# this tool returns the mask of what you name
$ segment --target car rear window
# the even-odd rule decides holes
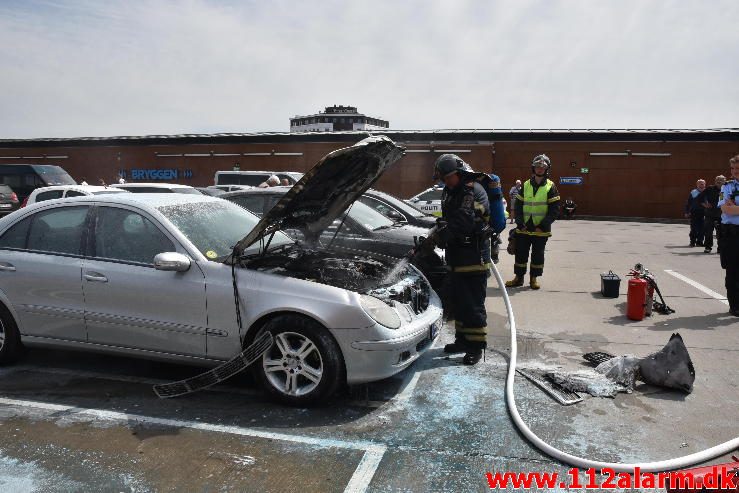
[[[63,190],[53,190],[49,191],[42,192],[37,194],[35,200],[36,202],[40,202],[50,200],[61,198],[64,192]]]
[[[84,206],[80,207],[61,207],[37,213],[33,219],[27,239],[27,248],[34,251],[79,255],[82,236],[86,223],[85,222],[89,207]]]

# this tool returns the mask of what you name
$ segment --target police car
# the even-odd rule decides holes
[[[408,204],[409,203],[426,214],[441,217],[442,213],[441,203],[441,199],[443,187],[435,186],[428,189],[407,200]]]

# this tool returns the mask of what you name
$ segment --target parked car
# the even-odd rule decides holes
[[[209,187],[195,187],[195,189],[199,191],[201,194],[211,196],[217,197],[224,194],[226,192],[217,188]]]
[[[318,239],[321,246],[326,247],[333,245],[340,247],[371,252],[401,258],[407,255],[415,246],[414,238],[428,235],[429,229],[391,220],[365,204],[360,200],[356,200],[345,214],[328,225]],[[270,188],[259,188],[227,193],[219,197],[240,205],[260,217],[266,213],[289,191],[291,187],[272,187]],[[304,240],[299,231],[286,229],[285,232],[297,239]]]
[[[441,198],[443,187],[435,186],[434,187],[427,189],[411,198],[407,202],[423,212],[440,218],[442,214],[441,207]]]
[[[20,205],[17,195],[10,186],[6,185],[0,184],[0,214],[5,215],[18,209]]]
[[[56,165],[38,164],[27,164],[0,164],[0,183],[10,186],[17,195],[18,200],[22,202],[29,196],[34,189],[41,187],[56,185],[72,185],[76,184],[75,180],[62,168]]]
[[[388,139],[377,136],[331,153],[312,170],[312,179],[293,189],[262,219],[230,202],[198,194],[110,194],[36,203],[0,220],[0,364],[12,361],[24,344],[68,348],[218,366],[234,357],[266,330],[272,333],[275,343],[253,367],[258,381],[269,393],[287,403],[299,405],[320,401],[344,383],[354,384],[386,378],[406,368],[431,346],[440,328],[442,311],[438,297],[418,270],[381,256],[303,248],[278,230],[280,225],[303,229],[310,238],[342,214],[403,151]],[[333,177],[344,193],[326,194],[327,177]]]
[[[201,195],[203,194],[193,187],[187,185],[164,183],[126,183],[124,184],[114,184],[109,186],[111,187],[121,189],[134,193],[173,193],[184,194]]]
[[[429,228],[436,225],[436,218],[426,214],[413,206],[394,196],[378,190],[370,189],[358,199],[361,202],[394,221],[406,223],[415,226]]]
[[[114,188],[101,186],[81,185],[59,185],[57,186],[44,187],[35,189],[29,196],[23,206],[24,207],[31,204],[48,200],[73,197],[91,195],[100,195],[122,193],[129,193],[125,190]]]
[[[272,175],[276,175],[280,180],[287,179],[290,186],[294,185],[298,181],[302,178],[303,173],[295,172],[254,171],[253,171],[216,171],[214,179],[214,185],[242,185],[257,186],[266,181]]]

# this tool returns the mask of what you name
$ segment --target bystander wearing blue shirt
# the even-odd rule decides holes
[[[739,183],[735,180],[730,180],[722,187],[718,205],[719,208],[730,198],[735,194],[739,194]],[[726,224],[739,225],[739,215],[730,215],[726,213],[722,213],[721,218],[721,223]]]
[[[720,252],[721,266],[726,270],[725,283],[731,316],[739,317],[739,207],[737,203],[739,199],[739,154],[730,159],[732,176],[734,179],[728,182],[722,187],[717,206],[722,207],[722,218],[720,242]]]

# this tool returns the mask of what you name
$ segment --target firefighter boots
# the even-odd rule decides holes
[[[453,343],[446,344],[444,347],[444,353],[458,353],[466,351],[466,347],[463,340],[457,337]]]
[[[523,277],[516,275],[513,280],[507,281],[505,284],[506,287],[520,287],[524,285]]]
[[[535,276],[531,276],[530,279],[530,288],[536,290],[540,289],[541,287],[537,280],[537,277]]]
[[[468,365],[474,365],[478,363],[482,357],[483,353],[483,347],[477,347],[475,348],[468,348],[463,358],[463,364]]]

